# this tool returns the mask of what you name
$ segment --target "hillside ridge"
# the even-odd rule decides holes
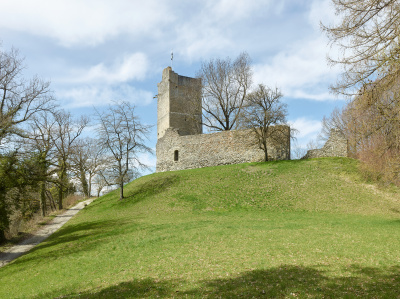
[[[261,298],[313,298],[326,297],[333,298],[354,297],[395,298],[400,292],[400,269],[398,265],[398,251],[400,247],[399,192],[396,188],[386,190],[375,187],[364,180],[358,170],[358,161],[346,158],[320,158],[316,159],[231,165],[151,174],[137,179],[126,186],[126,199],[119,200],[118,189],[95,200],[50,237],[23,256],[0,268],[0,298],[188,298]]]
[[[358,170],[359,161],[349,158],[320,158],[316,159],[252,163],[209,167],[205,168],[158,173],[143,177],[133,182],[127,187],[128,193],[127,203],[131,200],[135,201],[144,198],[158,200],[157,194],[162,193],[162,201],[167,202],[170,207],[182,208],[187,207],[192,203],[192,209],[199,211],[226,211],[234,209],[283,210],[293,210],[338,212],[362,214],[385,214],[396,215],[392,210],[396,210],[398,191],[382,190],[364,180]],[[387,195],[376,198],[376,194]]]

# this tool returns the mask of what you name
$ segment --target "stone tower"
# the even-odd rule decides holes
[[[201,80],[193,78],[178,75],[177,73],[173,72],[171,67],[168,67],[163,70],[162,77],[162,81],[158,85],[158,100],[157,111],[158,115],[157,128],[157,138],[159,139],[163,137],[168,128],[178,129],[179,136],[188,135],[202,134],[201,117]]]

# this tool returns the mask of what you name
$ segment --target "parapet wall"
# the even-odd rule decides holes
[[[331,133],[329,138],[325,144],[321,149],[315,149],[309,150],[303,159],[313,158],[328,157],[348,157],[348,141],[340,130],[332,129]]]
[[[158,140],[156,149],[157,157],[157,162],[156,171],[161,172],[175,170],[189,169],[229,164],[234,164],[250,162],[259,162],[264,160],[264,151],[259,147],[255,133],[251,130],[244,130],[226,131],[208,134],[203,134],[180,136],[178,130],[170,128],[166,130],[163,137]],[[268,155],[270,160],[286,160],[290,159],[290,128],[286,125],[287,131],[287,141],[275,146],[272,145],[268,147]]]

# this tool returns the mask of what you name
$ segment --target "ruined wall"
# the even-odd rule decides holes
[[[161,139],[168,128],[178,128],[180,135],[202,134],[201,119],[201,83],[200,79],[192,78],[178,75],[177,73],[173,72],[171,67],[168,67],[163,70],[162,77],[162,81],[158,85],[158,97],[157,111],[158,115],[157,130],[157,137]]]
[[[159,172],[229,164],[263,161],[265,153],[259,147],[256,135],[251,130],[227,131],[209,134],[202,134],[201,117],[201,83],[200,79],[181,76],[172,71],[172,67],[168,67],[163,70],[162,79],[158,86],[158,112],[157,134],[158,140],[156,148],[157,160],[156,172]],[[276,126],[285,133],[282,143],[275,144],[271,141],[268,149],[269,159],[274,160],[290,159],[290,128],[286,126]]]
[[[170,128],[166,130],[164,136],[158,140],[156,149],[157,157],[157,161],[156,172],[176,170],[198,168],[217,165],[234,164],[249,162],[256,162],[264,160],[264,151],[259,148],[255,133],[250,130],[246,130],[226,131],[209,134],[204,134],[180,136],[178,130]],[[269,156],[271,160],[285,160],[290,159],[290,128],[285,125],[287,133],[287,140],[279,145],[268,147]]]
[[[348,141],[340,130],[332,129],[329,138],[325,144],[321,149],[315,149],[309,150],[303,159],[311,158],[330,157],[348,157]]]

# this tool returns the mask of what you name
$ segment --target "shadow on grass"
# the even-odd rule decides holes
[[[271,297],[276,298],[283,297],[304,298],[325,296],[329,298],[358,297],[378,297],[397,298],[400,291],[400,267],[394,267],[386,271],[376,268],[365,268],[358,266],[351,266],[348,270],[351,274],[345,277],[333,277],[329,276],[323,271],[315,269],[311,267],[304,267],[288,265],[266,270],[257,270],[245,273],[236,278],[230,279],[220,279],[204,282],[205,296],[210,297],[220,296],[225,298],[242,297],[246,298]],[[202,294],[196,289],[185,294],[196,296]]]
[[[127,189],[124,200],[122,201],[123,205],[125,203],[134,204],[144,200],[151,196],[158,194],[164,191],[169,187],[179,181],[179,175],[169,175],[167,176],[155,177],[150,180],[137,185],[132,185],[135,186],[131,189]]]
[[[144,298],[148,297],[155,298],[171,298],[173,293],[173,287],[175,283],[168,281],[160,281],[148,278],[141,280],[133,280],[129,282],[123,282],[115,286],[108,287],[97,292],[96,291],[90,292],[85,292],[60,296],[54,298],[77,298],[75,297],[92,299],[97,298]],[[46,294],[46,297],[53,297],[59,294]]]
[[[35,260],[39,260],[43,259],[43,254],[36,255],[35,252],[42,250],[46,250],[46,259],[57,258],[82,251],[86,251],[96,247],[99,243],[103,243],[105,238],[108,236],[113,236],[124,233],[126,232],[121,229],[121,225],[125,225],[123,220],[105,220],[103,221],[87,222],[74,225],[68,225],[61,228],[46,240],[27,252],[30,254],[22,259],[18,259],[13,262],[14,265],[23,264]],[[129,224],[131,228],[135,228],[134,223],[130,222]]]
[[[332,298],[354,297],[383,298],[398,298],[400,291],[400,267],[393,267],[385,270],[377,268],[367,268],[354,265],[346,269],[350,275],[345,277],[330,277],[323,271],[308,267],[288,265],[264,270],[257,270],[246,272],[234,278],[209,280],[200,282],[200,287],[189,290],[179,288],[186,282],[168,281],[161,281],[152,279],[136,280],[128,282],[123,282],[118,285],[109,287],[96,292],[78,293],[66,295],[62,298],[70,298],[78,296],[82,298],[129,298],[162,297],[235,298],[281,298],[285,297],[294,298],[319,298],[323,297]]]

